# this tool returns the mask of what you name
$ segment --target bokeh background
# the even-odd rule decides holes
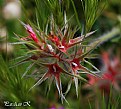
[[[93,90],[90,88],[84,87],[86,83],[82,82],[79,83],[79,97],[77,98],[74,85],[73,84],[69,92],[66,97],[69,103],[69,105],[66,103],[62,104],[60,99],[59,99],[57,90],[54,83],[48,93],[47,82],[42,83],[41,85],[33,89],[32,91],[28,92],[29,88],[33,85],[36,79],[30,77],[30,78],[26,77],[21,79],[21,75],[25,72],[26,68],[30,63],[22,64],[18,66],[11,68],[10,67],[13,63],[10,61],[19,56],[27,51],[23,50],[19,45],[16,46],[8,44],[16,41],[16,34],[20,34],[22,36],[26,36],[27,34],[24,28],[21,24],[19,20],[29,24],[29,20],[35,23],[36,19],[36,4],[34,0],[24,0],[21,4],[19,0],[0,0],[0,109],[15,109],[19,108],[24,109],[28,108],[29,109],[120,109],[121,103],[120,83],[118,91],[112,91],[111,95],[106,96],[102,97],[101,93],[97,90]],[[112,57],[117,57],[121,64],[121,32],[115,33],[114,28],[118,28],[121,29],[121,0],[108,0],[108,2],[103,10],[101,14],[94,24],[91,30],[97,30],[95,34],[94,33],[94,38],[98,38],[104,35],[108,35],[112,38],[107,39],[98,47],[92,52],[98,54],[100,58],[93,59],[89,60],[99,69],[103,68],[103,64],[101,60],[105,60],[100,57],[105,51],[111,56],[108,58],[112,59]],[[20,102],[31,101],[31,107],[9,107],[9,108],[4,106],[4,101],[16,102]],[[80,0],[73,0],[77,10],[77,14],[81,23],[84,24],[84,17],[82,5]],[[40,12],[43,14],[43,18],[47,19],[47,15],[45,3],[41,1],[41,5]],[[74,13],[71,3],[68,12],[68,17],[71,17]],[[78,22],[74,16],[71,20],[72,27],[76,26]],[[63,91],[65,91],[67,86],[67,80],[63,78]],[[36,66],[30,70],[29,73],[36,71]],[[80,31],[75,34],[75,37],[79,35]],[[67,8],[69,6],[66,4],[63,5]],[[58,23],[60,23],[62,19],[60,19]],[[45,23],[44,19],[41,23]],[[90,79],[86,75],[85,78]],[[118,69],[121,70],[120,65]],[[103,2],[100,3],[103,5]],[[121,80],[119,80],[119,84],[120,82]]]

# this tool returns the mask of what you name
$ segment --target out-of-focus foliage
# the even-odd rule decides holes
[[[19,17],[7,19],[5,13],[11,11],[11,6],[8,10],[10,11],[4,11],[6,6],[9,8],[10,5],[7,4],[15,2],[18,0],[0,0],[0,59],[0,108],[5,109],[4,105],[4,101],[18,102],[31,101],[31,107],[21,107],[21,109],[27,108],[30,109],[46,109],[50,108],[60,109],[61,107],[65,109],[100,109],[98,108],[105,109],[120,109],[121,105],[121,94],[114,89],[111,91],[110,95],[105,95],[101,93],[99,89],[94,90],[88,89],[83,88],[86,83],[79,81],[79,87],[78,91],[79,93],[78,98],[76,97],[74,83],[70,89],[69,86],[70,92],[65,96],[69,103],[69,105],[64,102],[63,105],[58,98],[58,93],[55,87],[55,84],[52,85],[49,93],[48,91],[47,82],[42,83],[41,86],[36,87],[32,91],[28,92],[29,88],[33,86],[34,82],[39,78],[32,79],[30,75],[27,75],[26,78],[21,78],[23,74],[27,70],[29,74],[34,74],[39,66],[35,66],[30,70],[28,67],[29,63],[22,64],[18,66],[10,68],[10,66],[14,64],[16,57],[21,55],[26,54],[25,45],[21,46],[17,45],[15,46],[9,44],[16,41],[16,34],[20,34],[22,37],[27,35],[24,28],[22,26],[19,21],[20,20],[24,22],[28,23],[33,26],[34,29],[38,29],[40,31],[46,31],[45,29],[48,23],[52,17],[51,18],[52,12],[57,25],[61,27],[65,18],[64,17],[65,13],[62,11],[65,10],[69,24],[68,26],[71,26],[73,29],[75,26],[79,27],[78,31],[74,35],[74,37],[80,36],[81,34],[86,33],[91,30],[92,31],[96,30],[94,36],[88,39],[88,44],[92,44],[95,46],[96,41],[92,39],[99,39],[104,41],[92,52],[99,55],[92,56],[92,59],[86,59],[100,69],[102,68],[102,63],[97,57],[104,51],[102,50],[109,51],[113,51],[113,55],[117,54],[121,57],[120,53],[121,51],[121,37],[120,33],[121,23],[121,0],[94,0],[90,2],[92,0],[60,0],[57,2],[59,0],[21,0],[22,2],[19,8],[21,9],[21,13]],[[63,92],[66,92],[67,85],[68,81],[68,78],[62,78]],[[15,5],[12,5],[12,15],[19,16],[14,13],[17,9]],[[81,65],[89,66],[85,62]],[[83,78],[87,78],[85,74]],[[96,4],[97,1],[101,3]],[[86,48],[90,50],[90,47]],[[106,5],[104,2],[106,1]],[[84,43],[87,44],[87,42]],[[96,57],[96,59],[93,58]],[[17,59],[20,60],[22,59]]]

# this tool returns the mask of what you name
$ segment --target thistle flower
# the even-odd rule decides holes
[[[103,60],[106,67],[105,69],[107,69],[103,72],[105,73],[101,76],[104,78],[110,81],[112,84],[116,89],[120,89],[119,85],[118,84],[119,81],[118,80],[119,80],[121,79],[121,66],[120,59],[116,57],[115,57],[112,59],[110,59],[110,57],[109,53],[104,52],[102,58],[103,56]],[[117,77],[119,79],[117,80]]]
[[[89,81],[89,83],[92,85],[96,85],[102,90],[103,90],[108,93],[110,92],[110,87],[113,86],[115,86],[113,87],[119,90],[120,88],[118,84],[118,83],[121,79],[121,66],[120,59],[119,59],[116,57],[115,56],[112,60],[110,57],[109,53],[107,52],[103,52],[102,55],[102,60],[104,64],[104,66],[102,74],[102,78],[95,77],[91,75],[88,75]]]
[[[85,79],[79,75],[79,70],[83,71],[84,71],[87,73],[91,72],[90,70],[80,64],[84,59],[90,52],[90,51],[83,52],[86,47],[82,43],[87,36],[89,36],[94,33],[94,31],[78,37],[77,38],[73,38],[75,33],[75,31],[67,30],[66,32],[61,30],[63,29],[55,28],[57,30],[53,31],[53,30],[48,31],[48,34],[43,31],[39,32],[38,30],[34,29],[29,25],[27,23],[27,25],[22,22],[21,21],[22,24],[26,29],[29,35],[28,37],[24,37],[20,38],[21,44],[25,44],[26,47],[27,45],[28,54],[30,55],[29,57],[25,57],[22,61],[18,62],[19,65],[24,62],[28,62],[31,60],[33,63],[28,66],[26,71],[25,72],[22,77],[26,76],[27,73],[29,69],[31,69],[35,64],[45,69],[45,74],[41,73],[42,75],[42,76],[30,89],[30,90],[36,86],[41,84],[41,83],[47,79],[52,80],[54,79],[60,96],[62,101],[64,100],[62,99],[66,100],[63,94],[62,90],[61,79],[60,77],[62,73],[68,75],[72,77],[70,81],[74,81],[76,89],[76,93],[78,97],[78,79],[80,79],[84,81],[86,81],[86,79]],[[35,32],[35,31],[38,33],[37,35]],[[16,43],[14,44],[18,44],[20,43]],[[56,24],[55,27],[57,26]]]

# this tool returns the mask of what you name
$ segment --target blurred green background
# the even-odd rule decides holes
[[[25,71],[29,63],[24,64],[11,68],[9,67],[14,64],[11,60],[26,53],[26,50],[21,49],[19,45],[16,46],[10,45],[8,43],[17,41],[15,34],[19,34],[22,36],[28,36],[24,28],[21,24],[18,19],[19,19],[27,24],[31,21],[36,25],[36,9],[37,11],[35,0],[23,0],[21,4],[19,0],[0,0],[0,109],[120,109],[121,101],[120,96],[121,96],[120,92],[116,92],[115,96],[111,95],[111,99],[109,104],[107,108],[107,103],[97,90],[95,95],[92,90],[88,90],[83,88],[84,82],[80,82],[79,94],[79,98],[76,96],[74,84],[72,86],[70,91],[66,97],[69,103],[69,105],[66,103],[62,104],[60,99],[58,97],[58,93],[55,85],[53,83],[49,93],[47,86],[47,82],[42,83],[40,86],[34,88],[32,91],[28,92],[29,88],[33,85],[37,78],[20,78]],[[94,38],[98,38],[111,32],[112,29],[116,27],[121,27],[121,0],[108,0],[101,14],[92,27],[91,30],[97,30],[95,34],[94,33]],[[64,9],[68,11],[68,18],[72,17],[70,22],[72,27],[74,27],[81,22],[83,28],[85,23],[85,19],[82,4],[80,0],[73,0],[73,2],[77,11],[76,12],[77,16],[76,17],[72,2],[68,5],[68,0],[64,0],[66,1],[62,4]],[[116,34],[109,39],[104,41],[94,52],[99,54],[103,51],[111,51],[113,55],[121,53],[121,34]],[[40,22],[42,30],[43,29],[49,14],[49,8],[48,11],[44,0],[40,0],[40,6],[39,10],[41,15]],[[17,102],[23,102],[30,101],[31,107],[4,107],[4,101]],[[55,13],[57,20],[59,26],[63,20],[62,15],[58,15]],[[63,80],[63,91],[65,91],[67,86],[67,80],[65,77]],[[35,72],[36,66],[29,71],[28,73]],[[103,5],[105,0],[101,0],[99,8]],[[100,64],[96,61],[92,61],[93,65]],[[75,37],[79,35],[80,31],[75,34]],[[99,99],[99,103],[97,103],[98,101]],[[78,20],[77,18],[78,15]]]

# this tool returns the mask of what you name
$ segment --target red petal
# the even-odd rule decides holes
[[[28,32],[29,33],[31,38],[37,43],[38,43],[38,41],[37,37],[32,28],[30,25],[26,25],[25,27]]]

